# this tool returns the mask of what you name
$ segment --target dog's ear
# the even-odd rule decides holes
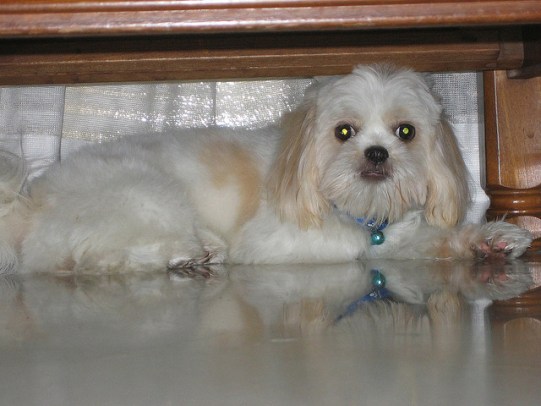
[[[428,155],[428,192],[425,207],[425,216],[429,224],[441,227],[453,227],[462,220],[466,212],[469,201],[468,173],[455,136],[449,123],[442,121],[437,127],[434,147]]]
[[[324,199],[319,190],[320,175],[317,164],[316,141],[314,130],[317,107],[316,102],[316,92],[312,91],[305,99],[304,103],[296,110],[285,117],[283,124],[283,137],[280,144],[276,161],[274,166],[271,170],[268,182],[269,200],[274,204],[278,214],[282,220],[296,223],[302,229],[320,226],[323,214],[329,209],[329,203]]]

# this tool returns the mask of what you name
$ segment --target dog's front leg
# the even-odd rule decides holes
[[[444,235],[437,249],[436,257],[450,257],[484,259],[489,258],[494,259],[515,258],[521,256],[531,244],[532,240],[532,236],[530,232],[515,225],[502,221],[494,221],[482,225],[470,224],[461,226],[451,230],[449,235]]]
[[[380,258],[384,257],[413,259],[417,258],[452,259],[496,259],[515,258],[521,256],[531,244],[532,236],[530,232],[515,225],[502,221],[489,222],[485,224],[468,224],[447,228],[440,227],[428,224],[417,212],[411,212],[402,221],[391,225],[384,231],[386,239],[384,244],[371,247],[367,257]]]

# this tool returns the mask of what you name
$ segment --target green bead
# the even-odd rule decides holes
[[[385,287],[386,281],[385,276],[380,272],[376,270],[372,270],[373,277],[372,278],[372,283],[375,288],[381,289]]]
[[[385,237],[383,233],[380,231],[373,231],[371,235],[371,244],[374,245],[381,245],[385,241]]]

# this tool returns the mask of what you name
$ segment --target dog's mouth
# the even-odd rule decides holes
[[[377,165],[369,168],[365,168],[361,169],[360,174],[363,179],[371,180],[376,181],[387,179],[389,175],[388,171],[382,166]]]

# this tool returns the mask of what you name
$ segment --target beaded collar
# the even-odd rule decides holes
[[[341,212],[346,214],[349,218],[354,220],[358,224],[366,228],[370,231],[371,241],[371,245],[382,245],[385,241],[385,236],[383,231],[389,224],[387,219],[380,221],[374,218],[356,217],[346,212]],[[335,204],[334,209],[340,211]]]
[[[385,236],[383,231],[388,225],[388,219],[383,220],[383,222],[379,222],[375,219],[357,218],[353,217],[357,224],[359,224],[369,229],[371,238],[371,245],[382,245],[385,241]]]

